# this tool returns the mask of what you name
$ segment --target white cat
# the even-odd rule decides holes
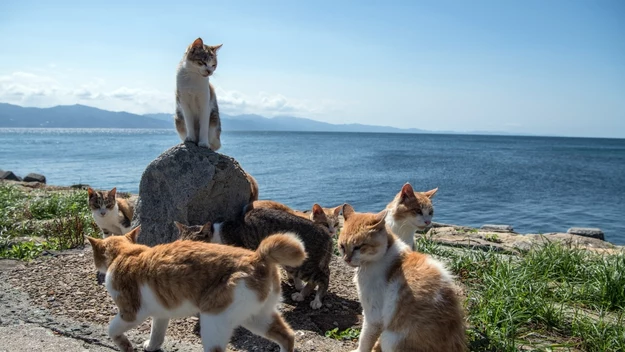
[[[201,38],[197,38],[187,49],[178,67],[176,81],[177,85],[176,96],[176,104],[175,125],[180,138],[185,142],[193,142],[202,147],[206,147],[216,151],[220,148],[221,125],[217,101],[213,86],[209,82],[208,77],[213,74],[217,66],[217,52],[222,45],[212,46],[204,45]]]

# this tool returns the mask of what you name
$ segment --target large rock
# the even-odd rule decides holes
[[[242,211],[243,206],[247,204],[250,197],[251,188],[245,173],[237,162],[232,158],[198,146],[192,143],[184,143],[171,148],[162,154],[148,165],[141,178],[138,201],[132,224],[133,226],[142,225],[138,242],[152,246],[158,244],[171,242],[177,239],[177,232],[174,221],[190,225],[204,224],[208,221],[215,222],[233,218]]]
[[[29,173],[28,175],[24,177],[23,181],[26,182],[33,182],[46,183],[46,178],[44,175],[33,173]]]
[[[15,175],[12,171],[2,171],[4,172],[0,172],[0,180],[20,181],[22,181],[22,180],[19,176]]]

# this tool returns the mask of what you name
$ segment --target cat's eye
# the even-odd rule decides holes
[[[433,215],[433,211],[432,209],[429,213],[430,217],[431,216]]]
[[[359,250],[360,250],[362,246],[360,245],[358,246],[354,246],[353,249],[354,251]]]
[[[418,209],[414,211],[417,215],[422,215],[422,211],[419,209]]]
[[[340,246],[341,251],[344,252],[345,252],[345,247],[342,243]]]

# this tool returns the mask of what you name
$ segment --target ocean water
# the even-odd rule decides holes
[[[509,224],[522,233],[541,233],[564,231],[573,226],[598,227],[605,232],[607,241],[625,245],[625,139],[607,139],[415,134],[261,132],[225,132],[222,136],[222,153],[232,156],[259,181],[261,199],[273,199],[299,209],[308,209],[315,201],[324,206],[334,206],[348,201],[358,211],[381,211],[407,181],[417,190],[423,191],[440,187],[434,199],[435,211],[434,221],[478,227],[486,223]],[[83,183],[99,188],[138,192],[140,177],[147,164],[165,150],[180,142],[174,130],[136,130],[0,129],[0,169],[13,171],[22,177],[31,172],[45,174],[49,184],[64,185]]]

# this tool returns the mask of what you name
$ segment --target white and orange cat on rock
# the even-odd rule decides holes
[[[431,199],[436,193],[438,188],[425,192],[415,192],[410,184],[406,183],[395,197],[387,206],[386,222],[390,227],[392,232],[397,236],[414,251],[414,238],[416,230],[422,230],[431,225],[433,215],[434,211]]]
[[[197,38],[187,49],[177,69],[176,84],[176,112],[174,118],[176,129],[182,141],[195,143],[199,146],[209,148],[216,152],[220,147],[221,125],[218,106],[214,88],[209,82],[209,78],[217,68],[217,52],[223,45],[209,46],[204,44],[201,38]]]
[[[411,251],[408,246],[387,230],[385,219],[387,211],[385,210],[377,214],[357,213],[347,204],[343,206],[344,225],[338,240],[340,251],[345,262],[356,269],[354,280],[357,285],[358,293],[363,310],[363,324],[356,352],[380,351],[387,352],[399,351],[404,352],[458,352],[467,350],[465,333],[464,314],[453,278],[441,262],[425,254]]]
[[[141,227],[137,227],[124,236],[113,236],[103,239],[87,237],[92,245],[95,265],[99,271],[106,274],[105,286],[118,308],[118,313],[109,324],[109,336],[122,352],[133,352],[133,346],[125,335],[126,331],[136,327],[148,318],[152,317],[151,337],[142,345],[145,351],[158,351],[163,343],[170,318],[191,316],[200,313],[200,335],[205,352],[224,352],[235,327],[242,326],[254,333],[276,342],[280,347],[280,352],[294,352],[294,333],[276,309],[281,297],[281,289],[278,265],[300,266],[307,257],[303,243],[293,234],[276,234],[263,239],[256,251],[232,246],[181,240],[151,247],[135,243]]]

